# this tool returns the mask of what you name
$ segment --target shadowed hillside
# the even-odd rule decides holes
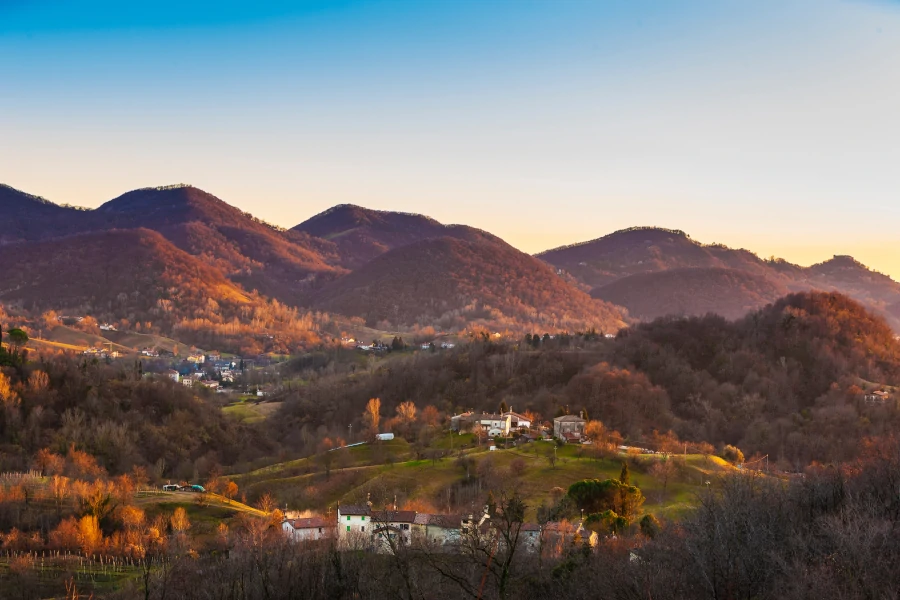
[[[806,268],[778,259],[762,260],[750,251],[730,248],[721,244],[701,245],[682,231],[640,227],[619,231],[591,241],[546,251],[536,256],[566,271],[581,282],[594,288],[594,295],[613,302],[619,300],[637,318],[651,318],[674,312],[678,314],[701,314],[710,311],[731,317],[740,316],[736,311],[743,305],[754,308],[787,291],[839,291],[857,300],[886,317],[894,328],[900,332],[900,318],[896,308],[900,303],[900,285],[889,277],[872,271],[850,257],[843,256]],[[657,305],[652,297],[643,297],[641,292],[661,294]],[[653,277],[648,274],[672,271],[666,276]],[[694,269],[712,269],[704,276]],[[725,277],[722,269],[731,269],[732,275]],[[734,275],[733,271],[741,271],[745,276]]]
[[[355,268],[390,250],[425,239],[446,236],[472,241],[497,241],[497,237],[477,229],[461,225],[444,225],[429,217],[416,214],[373,210],[344,203],[321,213],[294,227],[292,231],[300,232],[335,243],[343,267]]]
[[[71,233],[86,225],[89,211],[57,205],[43,198],[22,192],[6,185],[0,184],[0,245],[12,242],[43,239]]]
[[[4,302],[17,301],[27,308],[82,311],[86,313],[141,314],[158,321],[173,320],[189,315],[212,300],[223,306],[237,306],[250,303],[250,299],[219,272],[174,246],[158,233],[143,228],[84,234],[50,241],[4,246],[4,260],[0,262],[0,280],[3,286],[0,297]]]
[[[247,290],[256,289],[262,293],[295,305],[303,294],[316,285],[318,276],[331,277],[335,271],[326,258],[335,259],[333,246],[327,242],[299,234],[282,232],[203,191],[190,186],[171,186],[160,188],[148,188],[129,192],[103,205],[94,211],[95,228],[126,228],[143,227],[158,231],[178,247],[211,263]]]
[[[893,314],[891,306],[900,303],[900,284],[886,275],[872,270],[849,256],[836,256],[829,260],[812,266],[804,270],[807,279],[811,286],[823,289],[840,291],[869,304],[882,311]]]
[[[504,243],[475,242],[444,237],[415,243],[388,252],[325,288],[316,299],[316,306],[332,312],[363,317],[370,324],[387,321],[395,325],[422,325],[439,324],[443,327],[462,327],[474,318],[500,326],[508,325],[533,324],[539,329],[574,329],[592,326],[608,331],[614,331],[623,325],[623,315],[610,305],[594,300],[556,275],[550,267]]]
[[[679,268],[700,267],[725,267],[738,268],[752,272],[766,270],[763,262],[752,253],[728,249],[722,246],[704,246],[693,240],[684,231],[649,227],[637,227],[619,231],[591,241],[546,251],[536,256],[559,268],[565,269],[584,283],[592,287],[600,286],[619,278],[641,273],[647,273]]]
[[[716,313],[730,319],[736,319],[777,299],[789,291],[783,286],[764,277],[733,269],[713,268],[685,268],[629,276],[592,290],[591,296],[627,308],[631,316],[643,320],[650,320],[667,315],[702,315],[708,313]]]

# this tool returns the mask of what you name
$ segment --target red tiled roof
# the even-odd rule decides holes
[[[314,528],[327,527],[331,524],[321,517],[310,517],[308,518],[300,518],[286,521],[295,529],[301,529]]]

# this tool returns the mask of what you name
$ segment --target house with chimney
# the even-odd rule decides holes
[[[505,436],[509,435],[511,428],[511,417],[509,412],[504,415],[489,413],[483,413],[479,414],[471,412],[456,416],[451,418],[451,427],[460,433],[472,431],[478,424],[490,437],[502,435]]]
[[[864,393],[864,399],[867,403],[876,404],[883,404],[891,399],[890,393],[882,389]]]
[[[586,421],[582,417],[574,415],[565,415],[554,418],[553,423],[553,432],[554,438],[561,440],[567,443],[579,443],[583,440]]]
[[[282,528],[285,534],[293,541],[299,542],[321,540],[329,538],[333,534],[334,522],[325,519],[325,518],[318,516],[304,518],[286,519],[282,524]]]
[[[372,512],[370,503],[360,505],[344,505],[338,504],[337,511],[336,533],[338,544],[345,548],[359,548],[368,547],[372,534]]]
[[[412,540],[413,528],[417,515],[416,511],[400,510],[383,510],[381,511],[372,511],[371,516],[372,538],[376,550],[386,552],[398,547],[409,545]]]
[[[513,431],[525,429],[526,430],[531,428],[532,424],[531,420],[525,416],[514,412],[513,412],[511,407],[508,412],[502,413],[501,417],[509,420],[509,429]]]
[[[439,514],[417,513],[412,528],[413,538],[416,542],[431,546],[451,546],[459,543],[461,531],[462,516],[458,514]]]

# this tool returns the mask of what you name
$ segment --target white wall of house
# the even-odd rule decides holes
[[[282,530],[294,541],[308,541],[325,539],[328,535],[328,527],[308,527],[297,529],[294,528],[290,521],[286,521],[282,523]]]
[[[373,525],[371,521],[371,517],[367,515],[351,514],[350,515],[342,514],[338,506],[337,517],[337,537],[340,544],[345,547],[361,547],[368,544],[370,539]]]

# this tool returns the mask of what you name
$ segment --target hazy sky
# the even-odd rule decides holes
[[[683,228],[699,241],[727,243],[806,264],[847,253],[900,280],[900,3],[870,1],[748,2],[459,0],[392,2],[175,2],[0,0],[0,182],[61,202],[94,206],[136,187],[189,182],[273,223],[290,226],[337,203],[425,213],[445,222],[461,222],[487,229],[528,252],[592,238],[633,224]]]

